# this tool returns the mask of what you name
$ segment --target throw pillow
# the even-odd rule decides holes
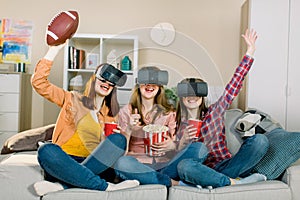
[[[37,128],[24,131],[16,134],[6,140],[1,151],[1,154],[6,154],[14,152],[26,151],[37,150],[38,146],[38,142],[43,141],[51,140],[53,131],[55,124],[50,124],[52,125],[49,125]]]
[[[230,109],[225,111],[225,129],[227,146],[231,154],[234,155],[237,153],[243,141],[240,134],[236,131],[234,125],[237,121],[243,114],[244,113],[242,110],[238,109]]]
[[[253,171],[266,175],[268,180],[273,180],[279,178],[280,176],[289,166],[300,158],[300,132],[288,132],[281,128],[277,128],[265,134],[269,140],[270,144],[269,148],[266,154],[255,167]]]

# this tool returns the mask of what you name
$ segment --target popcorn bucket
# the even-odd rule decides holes
[[[159,152],[152,150],[151,145],[157,143],[162,142],[165,140],[164,136],[168,134],[168,127],[160,125],[148,125],[143,128],[144,132],[145,130],[144,145],[145,153],[149,156],[161,156],[165,154],[164,152]]]

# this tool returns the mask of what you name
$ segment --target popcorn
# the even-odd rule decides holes
[[[166,132],[168,131],[168,127],[167,126],[152,124],[150,124],[145,126],[144,125],[143,130],[146,132],[158,133],[161,132]]]

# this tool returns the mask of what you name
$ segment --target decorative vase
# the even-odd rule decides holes
[[[121,70],[131,70],[131,61],[128,56],[126,56],[122,59],[121,66]]]

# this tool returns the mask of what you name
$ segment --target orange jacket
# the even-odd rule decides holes
[[[31,79],[31,83],[36,92],[45,98],[61,107],[61,108],[55,127],[52,138],[52,142],[60,146],[67,142],[73,135],[75,133],[77,125],[80,119],[87,114],[90,110],[83,105],[81,101],[82,96],[80,93],[67,91],[50,83],[48,79],[53,62],[45,59],[41,59],[36,66],[34,73]],[[107,116],[109,110],[107,106],[103,105],[100,112],[98,116],[99,123],[103,126],[103,122],[112,122],[116,120],[115,118]]]

